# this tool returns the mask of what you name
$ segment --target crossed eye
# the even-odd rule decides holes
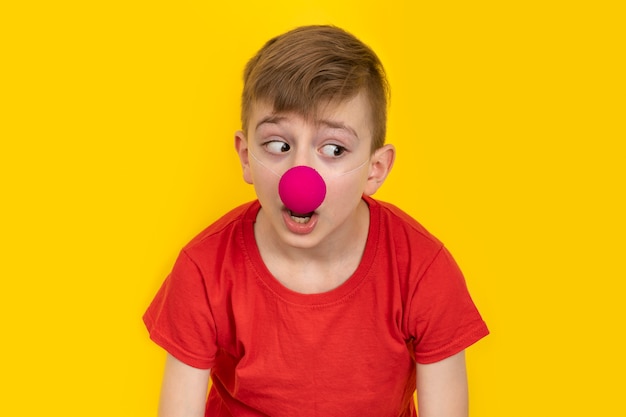
[[[346,150],[346,148],[342,146],[333,144],[327,144],[329,145],[324,145],[321,150],[322,154],[326,156],[334,157],[338,157],[342,155]]]
[[[291,146],[287,143],[282,141],[275,140],[268,142],[264,145],[267,151],[274,154],[279,154],[288,152],[291,150]],[[329,157],[335,158],[340,156],[346,152],[346,148],[342,146],[334,144],[327,144],[322,147],[320,151],[322,155]]]
[[[274,140],[276,141],[271,141],[267,143],[264,145],[267,150],[271,153],[277,154],[281,153],[285,153],[289,151],[291,148],[289,144],[285,142]]]

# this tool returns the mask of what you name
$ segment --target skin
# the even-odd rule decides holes
[[[461,352],[436,363],[428,364],[417,364],[417,390],[419,417],[467,417],[469,413],[468,408],[468,390],[465,359],[465,352]]]
[[[369,221],[369,210],[361,195],[372,195],[379,189],[393,166],[396,150],[389,144],[372,152],[371,118],[369,105],[364,94],[359,94],[352,99],[338,103],[326,103],[316,120],[310,120],[294,113],[276,114],[268,103],[256,103],[253,107],[247,133],[238,130],[235,135],[235,147],[241,163],[244,181],[255,186],[255,191],[262,207],[255,222],[255,237],[262,257],[273,276],[289,289],[305,294],[329,291],[345,282],[357,268],[366,244]],[[464,352],[436,363],[417,366],[417,385],[420,417],[467,417],[467,388]],[[159,413],[161,417],[203,417],[209,371],[192,368],[168,355],[163,383]],[[319,171],[326,181],[327,189],[326,198],[305,225],[293,220],[278,196],[279,176],[289,168],[298,165],[308,165]]]
[[[203,417],[204,415],[210,370],[197,369],[185,364],[168,353],[166,360],[158,412],[158,417]]]

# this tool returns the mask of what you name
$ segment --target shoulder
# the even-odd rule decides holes
[[[419,222],[415,218],[396,206],[390,203],[372,199],[368,197],[366,201],[370,207],[372,217],[376,219],[379,223],[379,229],[382,236],[393,240],[399,243],[405,242],[423,249],[428,248],[438,252],[443,246],[443,243],[436,237],[432,234]]]
[[[241,236],[242,230],[246,223],[253,223],[260,207],[259,202],[255,200],[241,205],[229,211],[207,227],[198,234],[183,247],[183,252],[190,254],[201,252],[206,253],[206,250],[212,246],[218,245],[219,246],[229,242],[235,242],[234,237]]]
[[[260,206],[258,201],[253,201],[237,207],[226,213],[199,233],[184,246],[177,257],[170,275],[196,280],[200,282],[218,280],[231,275],[223,273],[233,267],[240,267],[248,262],[249,256],[249,246],[254,243],[249,240],[253,237],[253,224]]]
[[[404,291],[410,292],[430,272],[436,275],[456,273],[454,263],[443,243],[431,233],[420,223],[404,211],[392,204],[374,200],[369,200],[372,223],[377,223],[372,230],[373,234],[372,239],[377,247],[376,253],[377,263],[386,263],[388,272],[397,279]],[[433,267],[441,264],[441,268],[433,268]]]

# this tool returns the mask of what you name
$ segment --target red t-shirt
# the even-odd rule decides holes
[[[458,353],[489,333],[471,298],[461,272],[447,250],[417,222],[394,206],[365,197],[370,210],[370,229],[362,260],[354,274],[338,288],[320,294],[302,294],[287,289],[272,276],[263,263],[255,241],[253,227],[260,205],[255,201],[235,209],[206,229],[183,249],[173,269],[145,314],[144,320],[153,340],[181,361],[193,367],[211,369],[212,387],[207,403],[206,416],[323,416],[414,416],[415,362],[432,363]]]

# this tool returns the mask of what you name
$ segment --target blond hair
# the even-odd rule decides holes
[[[332,26],[316,26],[299,27],[269,40],[246,65],[244,72],[244,86],[242,95],[241,112],[242,127],[245,133],[248,126],[252,104],[264,101],[272,105],[275,112],[296,112],[306,117],[313,117],[321,105],[331,102],[340,102],[354,97],[361,91],[365,92],[371,106],[372,122],[372,151],[383,146],[386,132],[387,104],[389,89],[384,69],[379,59],[372,49],[351,34],[342,29]]]

